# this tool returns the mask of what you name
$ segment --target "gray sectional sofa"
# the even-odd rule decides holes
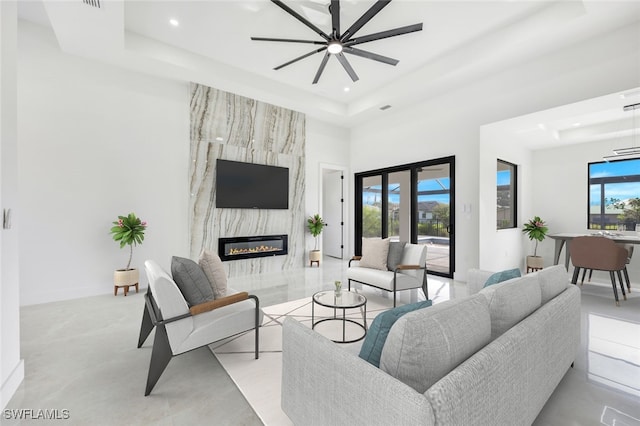
[[[283,328],[282,409],[296,425],[530,425],[534,420],[576,357],[579,342],[580,320],[580,291],[571,284],[565,268],[557,266],[488,287],[473,295],[449,301],[403,315],[392,327],[384,346],[379,369],[293,319],[286,319]]]

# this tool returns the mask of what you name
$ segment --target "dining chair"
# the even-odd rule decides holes
[[[616,285],[616,273],[617,275],[624,300],[626,300],[626,295],[622,277],[622,271],[625,270],[628,257],[628,253],[626,249],[613,241],[605,237],[595,236],[582,236],[573,239],[569,245],[570,257],[575,268],[571,282],[576,285],[580,269],[589,270],[597,270],[609,272],[615,299],[617,307],[619,304],[619,300]]]
[[[623,247],[627,252],[627,258],[625,266],[623,273],[629,294],[631,291],[629,274],[626,265],[629,264],[633,255],[634,248],[634,244],[617,244]],[[584,282],[585,276],[588,269],[584,269],[582,274],[581,281],[581,286]],[[593,274],[593,270],[588,270],[589,272],[588,280],[590,283]]]

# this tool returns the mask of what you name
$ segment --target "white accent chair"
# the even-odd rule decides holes
[[[193,306],[190,308],[172,277],[153,261],[147,259],[145,267],[150,286],[145,296],[145,304],[138,345],[139,349],[154,328],[156,328],[145,394],[149,395],[168,364],[172,357],[240,333],[255,329],[255,359],[259,358],[259,327],[262,323],[263,313],[259,306],[258,298],[245,292],[240,293],[228,288],[228,296]]]
[[[396,291],[421,288],[428,300],[426,259],[427,249],[427,245],[410,244],[406,244],[404,248],[401,261],[393,271],[388,270],[386,271],[376,269],[357,266],[352,266],[352,262],[356,262],[360,260],[362,256],[354,256],[349,262],[349,267],[347,271],[348,285],[350,291],[352,281],[384,290],[389,292],[393,292],[393,306],[396,307]]]

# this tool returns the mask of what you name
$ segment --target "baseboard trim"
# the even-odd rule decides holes
[[[11,373],[6,380],[2,383],[2,387],[0,391],[0,406],[4,409],[16,392],[18,388],[22,382],[24,378],[24,360],[21,358],[19,362]]]

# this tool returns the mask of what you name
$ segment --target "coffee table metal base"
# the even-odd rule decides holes
[[[366,311],[366,298],[360,294],[356,296],[360,299],[354,304],[342,306],[335,302],[329,302],[317,300],[316,296],[317,296],[325,292],[318,292],[312,298],[312,330],[320,323],[331,321],[342,321],[342,340],[331,340],[336,343],[353,343],[361,340],[365,337],[367,332]],[[324,318],[315,321],[315,304],[334,309],[334,317]],[[356,325],[364,331],[361,336],[355,339],[346,340],[346,326],[348,322]],[[357,309],[360,308],[363,316],[362,323],[354,319],[346,318],[346,309]],[[337,310],[342,309],[342,315],[341,317],[337,315]]]
[[[352,343],[357,342],[363,339],[366,335],[367,330],[364,325],[355,320],[344,318],[334,317],[336,318],[325,318],[314,322],[312,317],[312,330],[317,325],[323,322],[330,321],[342,321],[343,323],[342,340],[332,340],[333,342],[338,343]],[[346,324],[347,322],[355,324],[361,328],[362,328],[363,332],[362,336],[356,339],[350,340],[346,340]]]

